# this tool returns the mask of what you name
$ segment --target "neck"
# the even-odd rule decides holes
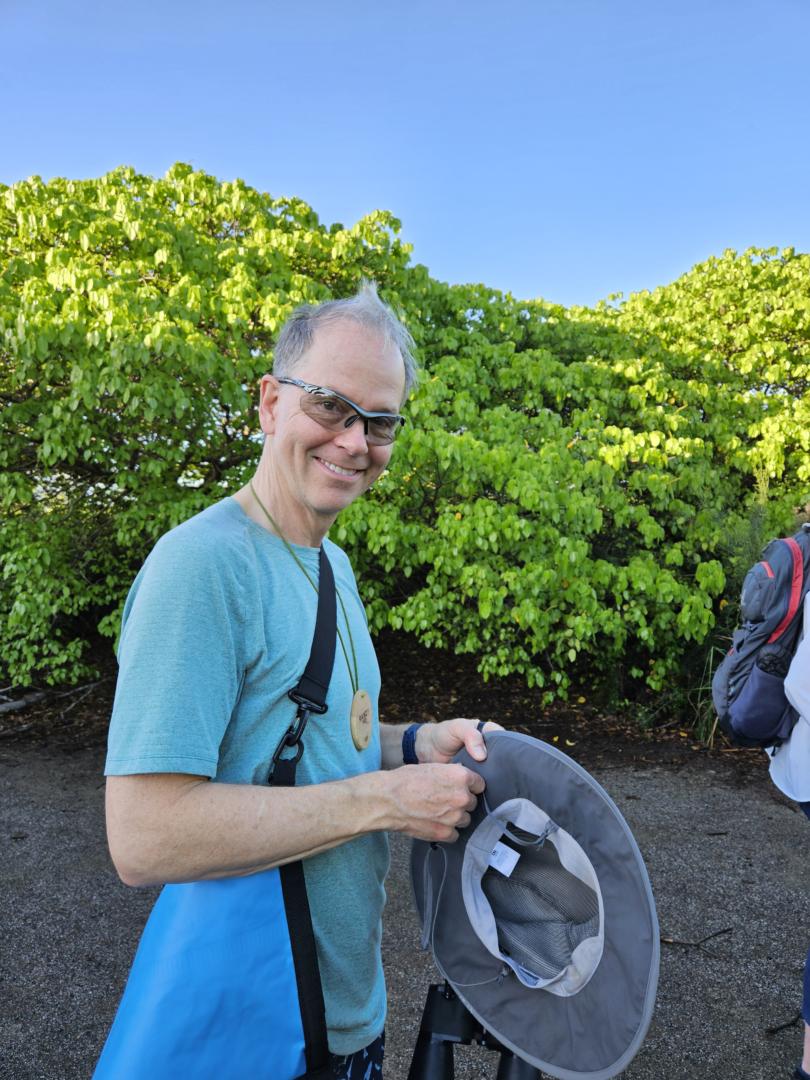
[[[324,517],[297,505],[283,495],[261,462],[252,480],[253,492],[249,483],[237,492],[234,497],[248,517],[270,533],[282,536],[291,543],[306,547],[319,548],[334,520],[334,516]],[[272,523],[268,518],[265,509],[272,519]]]

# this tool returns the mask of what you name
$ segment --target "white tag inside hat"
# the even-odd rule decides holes
[[[489,865],[508,878],[513,871],[521,855],[513,849],[498,841],[492,851],[489,861]]]

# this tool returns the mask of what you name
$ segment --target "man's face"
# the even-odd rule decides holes
[[[282,501],[284,511],[295,513],[296,508],[330,519],[368,489],[384,470],[391,456],[392,445],[368,445],[361,420],[336,432],[325,429],[300,410],[303,389],[279,383],[270,375],[262,380],[260,415],[262,428],[271,444],[270,463],[276,497]],[[398,413],[404,392],[404,365],[398,350],[375,333],[350,320],[340,320],[317,329],[312,344],[291,373],[297,379],[331,388],[368,410]]]

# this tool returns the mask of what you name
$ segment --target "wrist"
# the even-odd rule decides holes
[[[407,765],[420,763],[416,747],[416,740],[420,730],[424,725],[421,723],[413,723],[403,732],[402,739],[402,756],[403,764]]]
[[[391,771],[380,770],[356,775],[338,783],[347,785],[351,789],[350,810],[356,835],[379,831],[385,831],[395,827],[393,823],[394,815],[391,794]]]

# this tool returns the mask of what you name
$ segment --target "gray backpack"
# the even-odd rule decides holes
[[[763,549],[761,560],[749,570],[744,580],[741,597],[741,624],[734,632],[730,651],[716,670],[712,684],[713,700],[720,727],[736,745],[755,747],[779,746],[789,735],[798,716],[784,693],[784,682],[801,633],[804,598],[810,586],[810,522],[792,537],[773,540]]]

